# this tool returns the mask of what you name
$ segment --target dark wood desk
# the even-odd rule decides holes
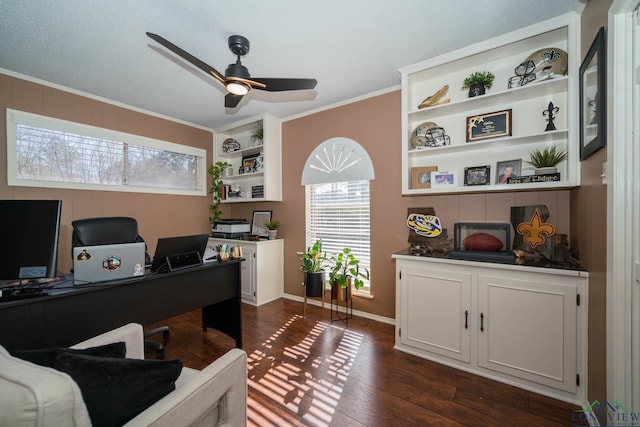
[[[54,291],[52,295],[0,304],[0,342],[6,349],[29,349],[71,345],[130,322],[145,324],[157,322],[202,307],[202,322],[203,330],[209,327],[219,330],[234,338],[238,349],[242,347],[240,278],[241,260],[234,260],[223,263],[214,263],[179,271],[159,274],[103,285],[80,286],[69,290]]]

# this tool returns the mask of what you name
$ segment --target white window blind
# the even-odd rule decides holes
[[[14,185],[105,190],[198,195],[206,195],[205,150],[61,120],[7,109],[7,168],[9,185]]]
[[[370,270],[370,203],[369,180],[360,180],[356,181],[349,181],[306,185],[307,201],[308,229],[307,241],[312,243],[318,240],[322,240],[323,250],[329,255],[336,254],[346,247],[351,248],[355,257],[361,261],[360,265]],[[365,280],[365,286],[361,290],[370,291],[370,282]]]

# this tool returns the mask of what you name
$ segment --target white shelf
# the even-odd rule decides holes
[[[409,195],[526,191],[572,188],[580,183],[577,91],[578,73],[580,62],[578,15],[571,13],[566,15],[412,65],[400,69],[402,80],[402,195]],[[549,146],[568,151],[568,159],[557,166],[561,181],[523,184],[497,184],[497,163],[522,159],[519,176],[534,175],[534,169],[526,162],[531,151]],[[508,89],[509,78],[515,74],[514,69],[535,51],[553,47],[568,52],[568,74]],[[478,141],[467,142],[467,121],[468,117],[511,109],[511,135]],[[432,122],[443,128],[451,140],[448,146],[418,148],[411,147],[410,136],[415,128],[425,122]],[[433,186],[429,188],[412,188],[412,171],[413,167],[436,167],[440,171],[455,172],[458,181],[450,186]],[[493,86],[485,95],[469,98],[467,92],[461,89],[464,78],[475,71],[491,71],[496,76]],[[465,168],[489,165],[491,174],[489,185],[463,186]],[[442,98],[451,102],[421,109],[416,108],[424,100],[446,85],[450,88]],[[558,109],[554,122],[556,130],[546,132],[547,118],[543,113],[551,101]]]
[[[232,165],[233,174],[222,178],[225,185],[239,186],[243,197],[224,198],[221,203],[255,202],[262,201],[282,201],[282,171],[281,148],[281,121],[268,113],[228,125],[215,131],[215,140],[214,145],[215,161],[226,161]],[[263,171],[238,173],[245,157],[262,155],[263,163]],[[239,144],[241,149],[227,153],[222,149],[224,141],[229,138],[234,138]],[[252,131],[261,124],[264,130],[262,143],[257,143],[251,139]],[[258,198],[251,197],[254,186],[263,186],[263,196]]]

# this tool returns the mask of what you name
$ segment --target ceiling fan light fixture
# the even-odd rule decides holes
[[[247,94],[249,90],[249,86],[241,82],[233,81],[232,82],[228,82],[226,85],[226,89],[231,93],[235,95],[242,96]]]

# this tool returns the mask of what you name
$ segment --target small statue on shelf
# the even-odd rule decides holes
[[[547,125],[545,131],[551,131],[556,130],[555,123],[554,125],[553,120],[556,118],[554,114],[558,114],[559,108],[554,106],[552,102],[549,102],[548,108],[547,109],[543,111],[543,116],[547,116]]]

